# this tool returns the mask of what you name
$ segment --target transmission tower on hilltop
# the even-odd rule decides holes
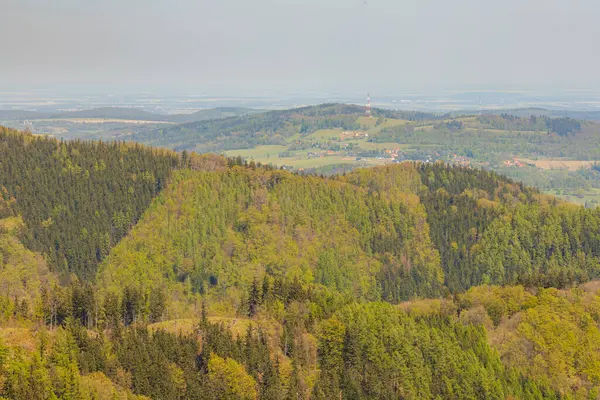
[[[367,103],[365,107],[365,115],[368,117],[372,117],[371,106],[371,98],[369,93],[367,93]]]

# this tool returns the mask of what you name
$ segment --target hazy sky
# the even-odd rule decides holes
[[[543,87],[577,88],[600,87],[600,23],[600,2],[596,0],[365,0],[295,0],[0,0],[0,89],[19,87],[58,86],[116,87],[121,86],[192,88],[203,90],[280,90],[326,89],[350,92],[384,88],[520,88]]]

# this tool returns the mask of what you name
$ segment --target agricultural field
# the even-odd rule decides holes
[[[280,159],[279,154],[287,150],[288,146],[274,145],[266,145],[262,146],[258,146],[252,149],[247,149],[227,151],[224,152],[225,155],[231,157],[240,156],[244,158],[254,159],[255,160],[264,163],[269,163],[271,159]]]
[[[580,169],[588,169],[594,164],[600,161],[597,160],[591,161],[572,160],[566,159],[539,159],[535,160],[523,158],[516,158],[516,160],[526,164],[532,164],[539,168],[543,170],[563,170],[576,171]]]
[[[600,203],[600,189],[596,188],[592,188],[588,189],[566,190],[556,190],[546,191],[546,193],[563,199],[567,201],[575,204],[582,205],[590,207],[597,207]]]

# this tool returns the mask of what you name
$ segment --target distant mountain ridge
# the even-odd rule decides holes
[[[217,108],[205,109],[189,114],[179,114],[169,115],[168,118],[169,122],[180,123],[186,123],[206,120],[217,119],[240,116],[254,114],[264,112],[263,110],[240,107],[215,107]]]
[[[552,118],[569,118],[581,120],[600,121],[600,111],[589,111],[567,110],[553,110],[536,107],[530,107],[526,108],[504,109],[480,110],[465,110],[451,114],[456,115],[461,115],[490,114],[499,115],[504,114],[513,115],[519,117],[530,117],[531,115],[540,116],[544,116]]]
[[[225,150],[250,148],[260,145],[283,145],[291,137],[295,135],[305,136],[318,130],[339,128],[346,130],[359,130],[361,126],[358,119],[365,116],[365,108],[361,105],[337,103],[328,103],[289,109],[268,111],[251,115],[239,115],[226,118],[201,120],[180,124],[148,129],[130,136],[132,140],[156,146],[163,146],[180,150],[192,150],[200,152],[219,152]],[[412,121],[447,119],[448,114],[441,114],[372,108],[373,117],[396,118]]]
[[[19,110],[0,110],[0,120],[43,119],[86,118],[134,120],[163,122],[184,123],[212,119],[216,119],[257,113],[263,111],[241,107],[220,107],[202,110],[189,114],[176,114],[170,115],[154,113],[135,108],[127,107],[102,107],[85,110],[75,111],[54,112]]]

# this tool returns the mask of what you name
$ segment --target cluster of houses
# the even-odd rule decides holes
[[[333,150],[325,150],[327,151],[317,152],[309,152],[307,153],[308,159],[318,158],[322,158],[328,156],[332,156],[337,154],[337,152]]]
[[[339,138],[340,141],[349,140],[361,139],[365,139],[368,138],[368,132],[364,131],[344,131],[340,133]]]
[[[510,160],[505,160],[503,163],[504,166],[511,167],[517,167],[521,168],[526,166],[526,164],[522,162],[517,159],[508,159]]]
[[[403,155],[404,153],[398,149],[385,149],[384,152],[386,156],[393,159],[397,159]]]
[[[471,160],[464,156],[458,156],[457,154],[453,154],[452,161],[455,165],[459,165],[465,167],[471,166]]]

